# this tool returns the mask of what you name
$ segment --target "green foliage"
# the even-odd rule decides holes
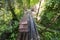
[[[60,4],[59,6],[60,2],[60,0],[46,0],[46,10],[50,11],[54,11],[59,12],[60,8]]]
[[[34,6],[35,4],[39,2],[39,0],[30,0],[30,6]]]
[[[2,35],[5,31],[12,33],[11,34],[7,40],[16,40],[17,38],[18,30],[18,26],[19,22],[17,20],[13,20],[13,24],[12,21],[13,17],[11,12],[9,8],[8,6],[8,8],[9,10],[6,9],[8,5],[7,6],[1,9],[0,12],[0,39]],[[16,14],[18,19],[20,20],[23,15],[23,8],[18,6],[18,5],[16,5],[17,3],[17,2],[13,5],[15,5],[18,7],[15,7],[12,5],[15,9],[14,8],[15,14]],[[5,1],[4,0],[4,2],[5,2]],[[11,4],[12,4],[12,3],[11,2]]]
[[[45,7],[45,10],[41,12],[44,14],[41,16],[41,22],[40,21],[37,23],[39,25],[37,29],[39,32],[41,37],[41,40],[60,40],[60,33],[59,30],[60,30],[60,0],[45,0],[45,4],[44,7]],[[11,11],[10,10],[9,6],[8,6],[8,2],[6,2],[6,0],[2,0],[4,6],[3,8],[1,8],[1,10],[0,10],[0,36],[2,36],[3,32],[7,31],[7,32],[10,32],[11,34],[7,40],[16,40],[17,37],[17,34],[18,34],[18,24],[19,24],[19,21],[16,20],[13,20],[13,22],[12,22],[13,24],[11,24],[11,22],[13,18]],[[12,1],[12,0],[10,0],[11,1],[11,5],[14,10],[15,14],[17,15],[18,20],[20,20],[24,14],[25,14],[23,13],[24,9],[27,9],[33,6],[40,1],[39,0],[14,0]],[[56,31],[54,31],[55,29]],[[9,1],[9,0],[8,1]],[[6,7],[5,7],[6,6]],[[58,31],[58,32],[57,32]]]
[[[44,29],[46,31],[47,29],[47,28],[52,29],[54,29],[51,31],[55,30],[59,31],[60,29],[60,20],[59,22],[60,18],[60,7],[59,3],[60,5],[60,0],[45,0],[45,10],[41,12],[43,12],[43,15],[41,16],[41,20],[40,24],[44,26],[45,28],[46,26],[46,30]],[[44,32],[43,30],[43,34],[45,36],[42,38],[45,38],[41,40],[60,40],[60,34],[59,36],[60,32],[57,33],[56,31],[52,33],[50,32],[51,30],[47,32]]]
[[[46,32],[42,34],[45,35],[44,38],[44,40],[60,40],[60,34],[55,32],[54,33]]]

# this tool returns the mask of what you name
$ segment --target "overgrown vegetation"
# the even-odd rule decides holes
[[[8,40],[16,40],[17,39],[18,29],[19,22],[24,14],[24,10],[28,9],[28,8],[32,7],[40,1],[38,0],[1,0],[0,3],[0,40],[4,40],[6,38]],[[42,4],[39,6],[45,5],[42,7],[45,7],[44,10],[42,10],[40,14],[42,15],[40,15],[41,19],[37,22],[35,20],[37,27],[37,29],[40,35],[40,39],[43,40],[60,40],[60,0],[44,0],[44,4]],[[41,9],[40,8],[40,10],[41,10]]]

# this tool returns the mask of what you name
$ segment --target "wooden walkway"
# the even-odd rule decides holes
[[[36,29],[36,26],[31,15],[30,15],[28,11],[27,14],[24,15],[19,24],[19,32],[18,39],[16,40],[40,40],[39,37],[38,33]],[[30,13],[31,13],[31,12],[30,11]]]

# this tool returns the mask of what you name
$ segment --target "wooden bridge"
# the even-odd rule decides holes
[[[19,35],[17,40],[40,40],[39,37],[38,32],[36,28],[36,26],[34,22],[33,18],[31,14],[33,12],[30,11],[26,12],[26,15],[25,13],[19,24]]]
[[[40,38],[37,29],[36,29],[36,26],[33,17],[32,17],[32,12],[31,11],[27,11],[23,16],[19,24],[19,28],[18,31],[19,31],[19,33],[18,36],[16,40],[40,40]],[[3,35],[0,40],[6,40],[8,38],[8,36],[10,36],[11,34],[10,32],[5,32],[2,34]],[[4,34],[4,35],[3,34]]]

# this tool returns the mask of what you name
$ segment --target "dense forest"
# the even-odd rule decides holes
[[[60,18],[60,0],[0,0],[0,40],[6,40],[4,39],[9,40],[17,40],[18,33],[19,23],[23,16],[25,12],[26,11],[31,10],[32,13],[34,13],[33,16],[35,24],[37,27],[36,27],[38,31],[40,38],[40,40],[60,40],[60,20],[59,22]]]

